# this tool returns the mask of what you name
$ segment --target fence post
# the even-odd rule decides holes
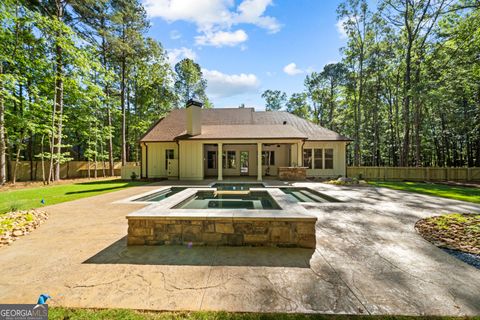
[[[467,181],[471,181],[471,168],[469,167],[467,167]]]

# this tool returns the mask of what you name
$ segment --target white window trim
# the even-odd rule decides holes
[[[308,170],[334,170],[335,168],[335,148],[331,147],[311,147],[307,148],[304,148],[304,150],[311,150],[312,158],[312,169],[308,168]],[[326,169],[325,166],[325,149],[331,149],[332,151],[332,168]],[[322,168],[318,169],[319,168],[315,168],[315,149],[321,149],[322,151]]]

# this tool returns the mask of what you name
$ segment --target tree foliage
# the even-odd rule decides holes
[[[306,76],[304,93],[293,93],[286,110],[353,138],[348,150],[348,163],[356,165],[395,166],[480,166],[480,28],[480,6],[478,1],[468,0],[453,1],[437,0],[381,0],[376,8],[369,8],[367,0],[346,0],[338,6],[338,17],[347,35],[346,45],[342,50],[342,60],[338,63],[326,65],[320,72],[314,72]],[[310,110],[306,115],[298,110],[303,103],[298,101],[302,94],[306,94],[308,106],[300,110]],[[265,95],[266,105],[270,105],[269,95]]]
[[[32,165],[31,177],[37,176],[35,170],[42,170],[45,183],[60,179],[60,163],[73,159],[91,161],[95,168],[99,162],[110,164],[110,170],[101,175],[113,174],[113,161],[119,159],[123,161],[140,161],[138,139],[154,122],[174,108],[183,105],[184,89],[175,86],[175,73],[168,61],[166,51],[159,42],[146,36],[149,25],[144,9],[139,0],[49,0],[19,1],[7,0],[0,2],[0,185],[7,180],[15,181],[19,161],[30,161],[41,160],[42,165],[36,168]],[[196,78],[198,82],[189,82],[195,93],[209,105],[205,92],[206,82],[201,76],[201,69],[195,62],[189,61],[196,69],[188,68],[182,72],[182,78],[189,79]],[[97,176],[96,169],[88,175]]]

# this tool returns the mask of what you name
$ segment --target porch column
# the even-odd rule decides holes
[[[302,161],[303,156],[302,143],[297,143],[297,166],[302,167],[303,165],[303,159]]]
[[[218,143],[217,158],[217,163],[218,167],[217,168],[218,172],[218,176],[217,179],[219,180],[223,180],[223,162],[222,164],[223,156],[222,158],[223,152],[223,145],[222,143]]]
[[[262,181],[262,143],[257,142],[257,179],[258,181]]]

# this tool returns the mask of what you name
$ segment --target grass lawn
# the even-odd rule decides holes
[[[134,186],[138,186],[146,184],[146,182],[134,181],[123,181],[119,179],[114,179],[110,180],[106,180],[67,184],[53,185],[14,190],[16,189],[0,191],[0,214],[10,211],[37,208],[46,205],[50,205],[73,200],[118,190]],[[41,203],[43,198],[44,204]]]
[[[440,184],[417,182],[399,182],[377,181],[369,181],[368,183],[377,187],[385,187],[393,189],[413,192],[436,196],[471,202],[476,203],[480,203],[480,188],[472,187],[453,186]]]
[[[204,320],[210,319],[215,320],[268,320],[272,319],[291,320],[324,320],[346,320],[350,319],[363,320],[373,319],[378,320],[382,319],[395,320],[432,320],[467,319],[480,319],[480,317],[469,318],[422,316],[417,317],[399,316],[362,316],[340,315],[316,315],[294,314],[285,314],[277,313],[273,314],[253,313],[238,313],[216,312],[144,312],[132,310],[118,309],[107,309],[103,310],[81,309],[49,308],[49,319],[68,319],[72,320],[79,319],[112,319],[145,320],[158,319],[165,320],[169,319]]]

